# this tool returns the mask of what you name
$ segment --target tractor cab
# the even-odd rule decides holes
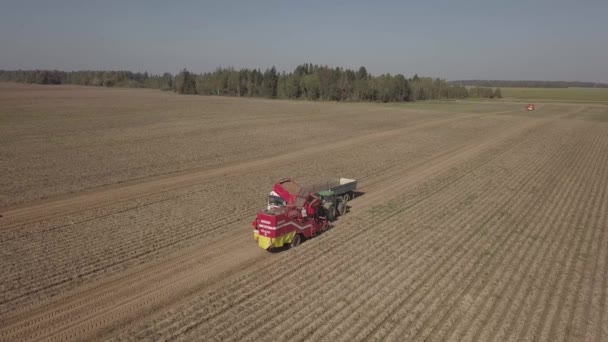
[[[328,221],[334,221],[338,215],[342,215],[347,212],[346,202],[332,190],[325,190],[317,192],[318,197],[321,199],[323,211],[321,215],[327,218]]]
[[[330,190],[323,190],[325,191],[320,191],[317,193],[323,203],[329,202],[334,203],[336,199],[336,195],[334,191]]]

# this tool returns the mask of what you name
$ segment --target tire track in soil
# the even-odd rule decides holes
[[[5,332],[4,327],[2,331],[4,332],[4,330]],[[85,296],[82,297],[89,297],[85,295]],[[436,122],[433,124],[438,124]],[[10,330],[13,331],[14,333],[14,330]],[[458,117],[461,118],[463,117]],[[445,165],[440,165],[443,166]],[[247,235],[249,235],[248,233]],[[540,123],[540,120],[539,121]],[[31,322],[30,323],[31,325]]]

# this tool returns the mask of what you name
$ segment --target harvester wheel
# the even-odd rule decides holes
[[[345,214],[347,209],[346,202],[347,201],[339,201],[338,206],[337,204],[337,209],[340,216],[344,215]]]
[[[301,235],[299,234],[295,234],[290,245],[291,248],[296,247],[301,243]]]

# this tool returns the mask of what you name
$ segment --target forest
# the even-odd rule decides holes
[[[212,72],[196,74],[185,69],[176,75],[165,73],[161,75],[126,71],[89,71],[27,70],[5,71],[0,69],[0,82],[15,82],[35,84],[69,84],[91,86],[153,88],[185,94],[256,97],[284,99],[343,101],[391,102],[426,100],[459,99],[472,97],[483,98],[502,98],[500,89],[488,87],[468,87],[458,84],[452,84],[443,79],[415,76],[408,78],[401,74],[392,74],[371,75],[364,66],[357,70],[306,63],[296,67],[292,72],[278,72],[274,66],[265,70],[253,69],[218,68]]]

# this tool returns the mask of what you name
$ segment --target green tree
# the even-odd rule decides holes
[[[357,72],[356,75],[356,80],[367,80],[368,76],[368,73],[365,67],[361,66]]]
[[[316,100],[319,98],[320,88],[320,81],[318,76],[313,74],[314,75],[307,75],[302,78],[301,88],[303,93],[304,98],[310,100]]]
[[[295,73],[288,75],[286,81],[286,90],[287,98],[292,99],[296,99],[301,97],[301,91],[300,87],[301,81],[301,76]]]
[[[270,98],[274,98],[277,96],[278,76],[275,66],[271,68],[266,70],[263,76],[262,83],[262,96]]]
[[[190,72],[185,69],[184,68],[176,78],[176,92],[180,94],[197,94],[196,83],[195,79]]]

